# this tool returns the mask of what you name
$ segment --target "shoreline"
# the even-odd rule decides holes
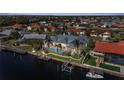
[[[93,66],[86,64],[81,64],[72,62],[68,62],[71,64],[75,66],[77,66],[81,68],[90,69],[102,70],[104,72],[111,75],[118,77],[122,79],[124,79],[124,74],[121,74],[121,73],[109,70],[98,67]],[[30,54],[38,58],[39,59],[46,61],[49,59],[52,59],[54,63],[54,60],[58,62],[65,63],[67,63],[61,60],[58,60],[58,59],[46,56],[47,58],[47,59],[43,57],[36,55],[30,52],[26,52],[25,50],[18,49],[13,50],[13,48],[9,48],[9,51],[13,52],[24,55],[26,54]],[[6,48],[3,49],[6,50],[7,47],[8,46],[5,46]],[[21,50],[21,52],[19,51]],[[1,50],[2,50],[2,49],[1,48]]]
[[[86,64],[81,64],[72,62],[68,62],[71,64],[75,66],[81,67],[82,68],[89,69],[93,68],[94,69],[101,70],[106,73],[111,75],[116,76],[120,78],[124,79],[124,74],[122,74],[119,72],[112,71],[107,69],[102,68],[93,66]],[[58,60],[58,59],[46,56],[48,58],[44,58],[42,57],[29,52],[27,53],[34,55],[39,59],[48,61],[46,60],[50,59],[55,60],[55,61],[63,63],[67,63],[66,62],[62,60]],[[53,60],[53,62],[54,62],[54,61]]]

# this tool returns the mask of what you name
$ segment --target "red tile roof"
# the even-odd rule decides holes
[[[21,29],[23,25],[21,24],[15,24],[14,23],[13,28]]]
[[[114,24],[111,26],[118,27],[124,27],[124,24]]]
[[[81,32],[81,29],[71,28],[66,30],[68,31],[66,32]]]
[[[94,34],[105,34],[107,32],[109,34],[113,33],[111,32],[113,31],[105,30],[92,30],[91,33]]]
[[[97,41],[95,45],[94,51],[105,53],[110,53],[117,54],[124,55],[124,41],[118,42],[120,43],[115,43],[103,42]]]
[[[31,26],[33,29],[40,29],[40,25],[36,23],[32,23]]]
[[[52,26],[48,26],[48,29],[53,30],[54,29],[55,31],[56,27]]]

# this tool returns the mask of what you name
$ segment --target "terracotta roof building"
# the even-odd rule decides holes
[[[124,24],[113,24],[112,27],[116,27],[123,28],[124,26]]]
[[[98,53],[103,53],[104,55],[104,61],[107,62],[113,63],[116,64],[124,65],[124,41],[119,41],[121,42],[115,43],[103,42],[97,41],[95,45],[94,51],[94,55],[95,55]],[[101,55],[96,55],[98,56],[99,56]]]
[[[36,30],[40,30],[40,25],[36,23],[32,23],[31,26],[31,28]]]
[[[123,41],[116,43],[103,42],[97,41],[95,45],[95,49],[94,50],[98,52],[106,53],[110,53],[117,54],[124,55],[124,41]]]
[[[20,29],[24,26],[21,24],[14,24],[13,27],[15,29]]]

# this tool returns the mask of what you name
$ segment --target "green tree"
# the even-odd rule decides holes
[[[21,35],[17,32],[19,31],[14,31],[10,34],[10,38],[13,39],[17,39],[21,37]]]
[[[119,34],[115,34],[117,35],[112,35],[111,41],[112,40],[113,42],[117,42],[121,40],[121,38]]]
[[[52,39],[51,41],[50,35],[46,35],[46,42],[49,49]]]

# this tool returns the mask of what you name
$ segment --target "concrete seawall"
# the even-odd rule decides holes
[[[14,48],[10,48],[6,46],[0,46],[0,51],[11,51],[19,54],[23,54],[21,55],[28,53],[26,51],[19,49]]]
[[[82,67],[80,68],[92,69],[93,68],[94,69],[101,70],[106,73],[111,75],[119,77],[123,79],[124,79],[124,74],[122,74],[122,73],[109,70],[98,67],[93,66],[86,64],[81,64],[72,62],[68,62],[71,64],[75,66]],[[0,50],[3,51],[11,51],[16,53],[21,54],[23,55],[27,53],[26,51],[20,49],[5,47],[7,46],[2,46],[1,48],[0,46]],[[58,60],[59,59],[53,58],[52,59],[59,62],[66,63],[66,62]],[[45,58],[37,55],[34,56],[36,56],[40,59],[44,59],[45,61]],[[48,57],[47,55],[48,60],[50,58],[51,60],[51,57]],[[30,54],[34,55],[35,54],[29,53]]]
[[[122,79],[124,79],[124,74],[123,74],[119,72],[112,71],[107,69],[102,68],[93,66],[86,64],[81,64],[72,62],[68,62],[71,64],[82,68],[91,69],[93,69],[100,70],[108,74],[119,77]],[[62,61],[61,61],[54,58],[51,59],[64,63],[66,62]],[[51,58],[50,56],[49,58]],[[40,58],[40,57],[39,56],[39,58]],[[41,58],[42,60],[42,57]]]

